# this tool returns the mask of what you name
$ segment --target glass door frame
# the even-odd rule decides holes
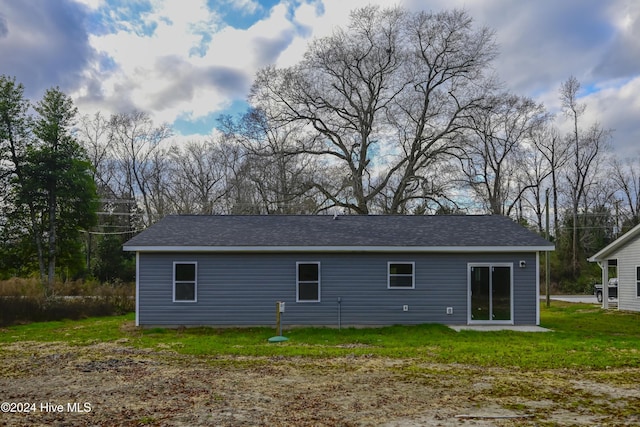
[[[514,263],[502,262],[472,262],[467,264],[467,271],[468,275],[467,280],[468,289],[467,298],[468,302],[467,306],[468,312],[467,320],[468,324],[499,324],[514,325]],[[491,297],[492,291],[492,267],[508,267],[510,270],[510,320],[494,320],[490,319],[484,320],[472,320],[472,269],[475,267],[489,267],[489,292]],[[490,298],[490,306],[492,306],[492,298]]]

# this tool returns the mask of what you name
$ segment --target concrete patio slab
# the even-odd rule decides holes
[[[527,326],[505,325],[446,325],[450,328],[458,332],[464,330],[481,331],[485,332],[502,331],[531,332],[552,332],[552,330],[538,326]]]

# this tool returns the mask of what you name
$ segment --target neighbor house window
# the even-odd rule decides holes
[[[197,302],[197,262],[174,262],[174,294],[173,298],[174,302]]]
[[[636,269],[636,296],[640,298],[640,266],[637,266]],[[619,298],[619,293],[618,295]],[[619,290],[617,291],[619,292]]]
[[[399,289],[411,289],[415,287],[414,262],[388,262],[388,288]]]
[[[320,262],[297,262],[297,302],[320,302]]]

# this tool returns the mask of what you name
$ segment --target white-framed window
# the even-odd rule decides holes
[[[395,262],[388,262],[388,289],[415,289],[415,262]]]
[[[640,297],[640,266],[636,266],[636,295],[639,299]],[[619,293],[618,292],[618,297],[619,297]],[[620,292],[619,290],[617,291]]]
[[[173,262],[173,302],[197,302],[197,262]]]
[[[296,265],[296,289],[297,291],[296,302],[320,302],[321,296],[321,287],[320,262],[297,262]]]

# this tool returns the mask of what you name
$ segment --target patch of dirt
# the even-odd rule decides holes
[[[0,346],[0,402],[13,403],[0,414],[0,426],[309,426],[383,426],[388,427],[447,426],[632,425],[640,422],[639,394],[636,388],[596,373],[581,379],[581,373],[564,370],[537,372],[425,363],[421,361],[361,356],[325,359],[238,357],[196,357],[180,355],[166,348],[157,351],[128,347],[125,339],[115,343],[72,346],[59,343],[24,342]],[[612,378],[637,377],[640,369],[612,370]]]

